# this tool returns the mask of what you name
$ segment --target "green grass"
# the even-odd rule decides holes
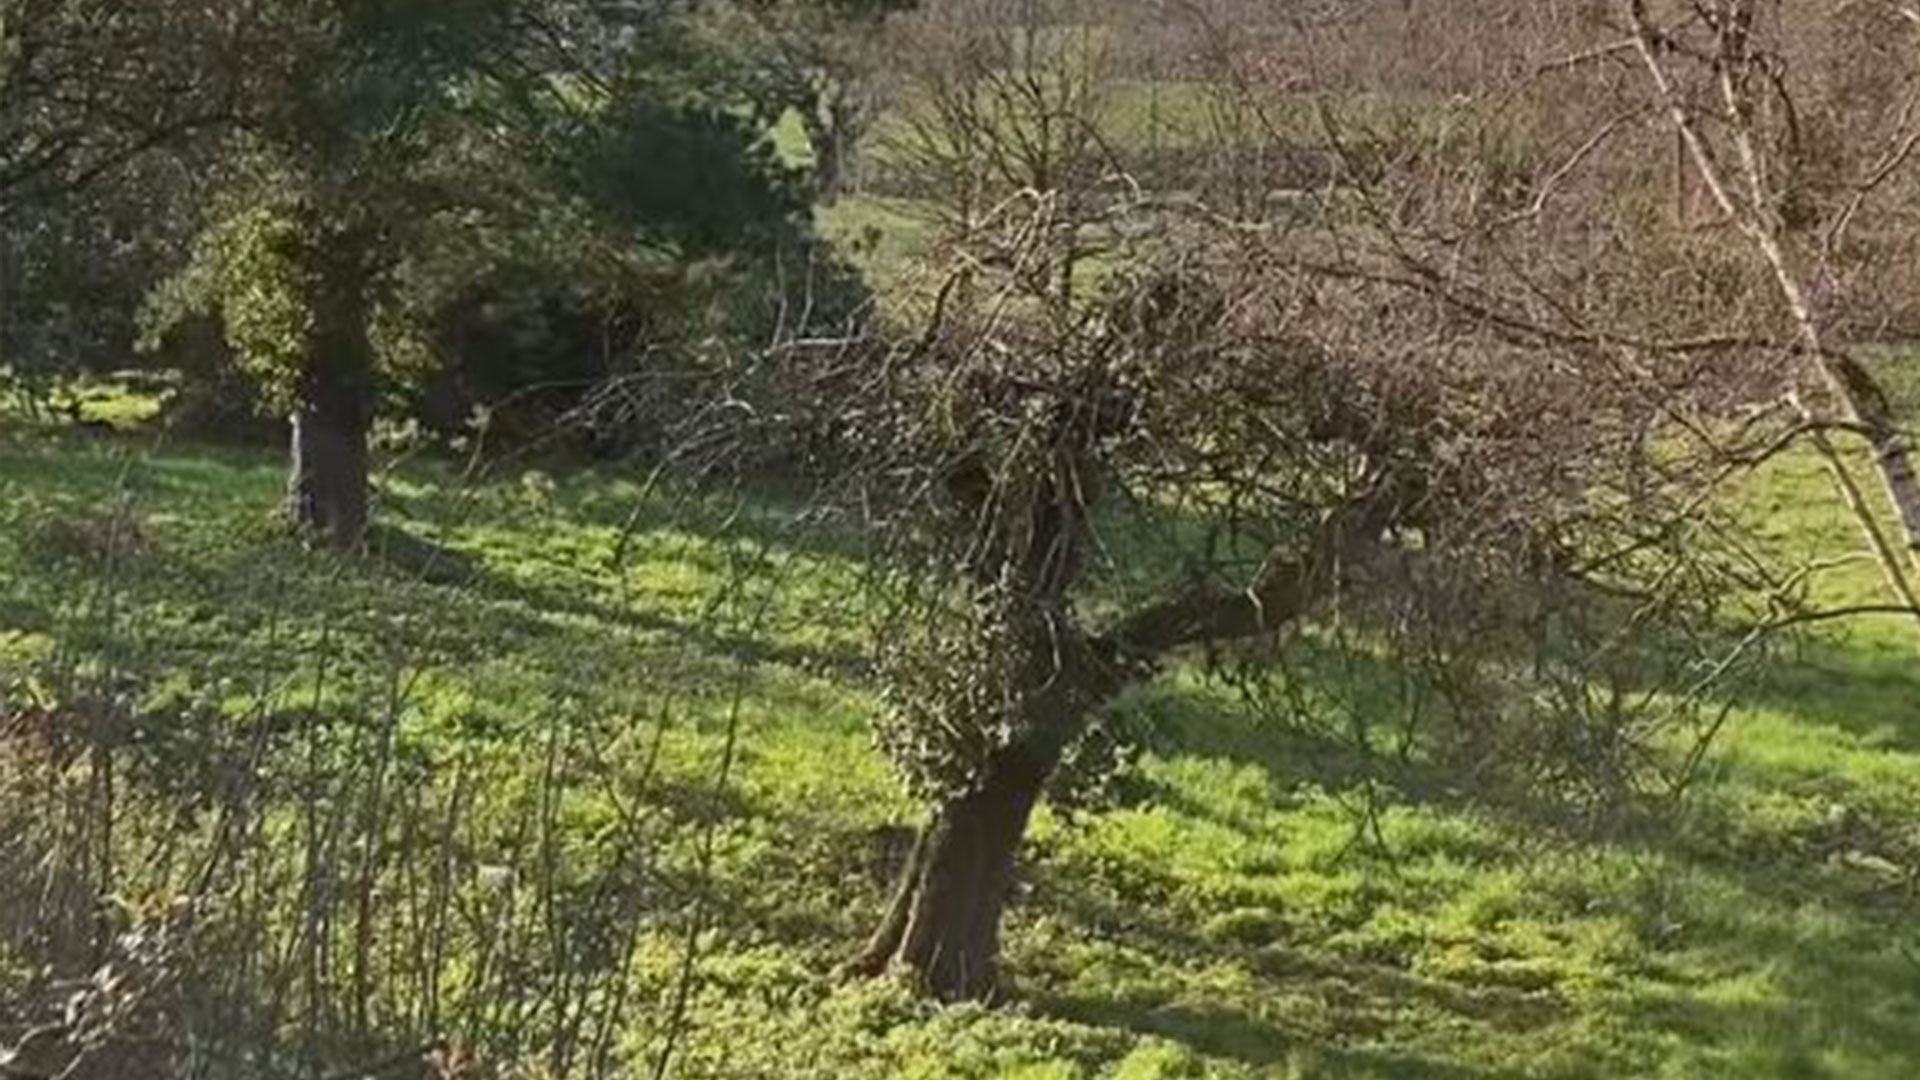
[[[922,259],[936,227],[934,209],[914,200],[858,195],[844,198],[815,210],[819,230],[838,250],[848,255],[885,305],[909,304],[922,295],[930,298],[937,290],[939,282],[931,280]]]
[[[587,883],[615,809],[655,819],[660,912],[643,919],[632,955],[643,1001],[628,1039],[649,1055],[682,963],[689,898],[704,897],[699,975],[676,1075],[796,1077],[1588,1076],[1908,1078],[1920,1064],[1920,674],[1909,627],[1881,621],[1841,626],[1745,692],[1686,811],[1602,844],[1403,776],[1307,729],[1247,717],[1232,697],[1179,674],[1133,703],[1151,746],[1117,806],[1038,822],[1007,942],[1019,998],[998,1009],[929,1007],[886,985],[841,985],[825,972],[857,945],[886,888],[870,861],[874,836],[914,818],[867,739],[854,553],[795,528],[775,505],[647,498],[622,476],[517,474],[474,486],[430,461],[382,477],[375,557],[348,563],[297,550],[269,516],[281,480],[272,454],[21,431],[0,439],[0,689],[59,670],[134,672],[148,700],[218,699],[239,726],[263,684],[347,716],[380,712],[399,670],[412,674],[397,715],[424,785],[477,755],[492,763],[500,825],[474,861],[527,859],[505,821],[544,744],[563,728],[604,734],[608,783],[570,806],[562,831]],[[1757,483],[1752,495],[1783,542],[1848,550],[1852,539],[1813,468],[1794,460]],[[1849,566],[1821,585],[1833,597],[1870,593],[1871,571]],[[717,784],[730,726],[738,759]]]

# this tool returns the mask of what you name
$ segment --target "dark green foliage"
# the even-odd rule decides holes
[[[15,386],[44,397],[51,382],[88,371],[108,371],[132,364],[136,311],[155,270],[155,260],[126,222],[113,220],[99,202],[75,199],[57,209],[0,222],[0,363]]]
[[[549,435],[594,387],[687,355],[701,341],[766,338],[776,322],[837,327],[865,298],[854,277],[813,238],[803,180],[775,160],[761,121],[742,119],[736,90],[678,14],[635,19],[584,5],[527,0],[442,3],[276,0],[217,25],[184,17],[169,32],[198,48],[217,49],[234,63],[178,88],[233,104],[215,122],[171,135],[56,211],[14,220],[0,252],[5,363],[20,377],[128,367],[139,296],[160,283],[139,320],[155,356],[141,362],[182,374],[172,407],[185,426],[258,436],[273,433],[316,349],[316,290],[343,266],[363,275],[380,402],[396,419],[413,415],[446,436],[466,436],[480,410],[501,410],[495,440]],[[114,88],[132,94],[145,53],[128,52]],[[62,18],[89,18],[85,2],[58,0]],[[98,43],[120,42],[138,29],[129,22]],[[15,112],[17,122],[50,123],[42,112]]]
[[[510,269],[474,281],[435,308],[429,346],[441,360],[396,411],[419,419],[428,429],[450,439],[471,435],[476,421],[483,417],[486,437],[495,448],[549,434],[590,390],[623,372],[628,348],[639,335],[637,320],[570,286],[531,269],[515,272]]]
[[[191,224],[173,213],[185,177],[175,163],[146,157],[117,171],[112,182],[99,182],[38,204],[32,212],[0,218],[0,376],[13,390],[47,402],[63,380],[133,368],[143,363],[135,349],[140,308],[151,285],[176,261],[191,233]]]
[[[805,195],[793,176],[776,162],[770,144],[745,122],[716,109],[678,109],[638,99],[608,106],[577,166],[581,189],[614,225],[632,229],[640,239],[657,238],[672,242],[694,257],[741,252],[765,255],[804,236]]]
[[[0,219],[17,217],[59,202],[117,174],[153,150],[220,126],[232,118],[238,80],[229,50],[235,42],[234,26],[205,5],[163,0],[128,5],[117,0],[0,0]]]

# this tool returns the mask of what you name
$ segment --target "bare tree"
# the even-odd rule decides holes
[[[1632,332],[1595,286],[1572,308],[1524,287],[1526,268],[1504,265],[1505,241],[1468,243],[1445,226],[1465,211],[1527,216],[1546,196],[1522,187],[1555,140],[1502,152],[1425,126],[1384,123],[1361,144],[1356,126],[1324,117],[1325,151],[1343,170],[1319,190],[1215,204],[1198,183],[1155,189],[1127,172],[1108,125],[1112,40],[1084,9],[982,1],[936,5],[902,25],[914,82],[895,155],[935,182],[936,271],[912,323],[848,341],[784,343],[768,355],[754,415],[802,418],[830,500],[882,539],[882,742],[932,808],[885,915],[852,970],[903,970],[943,997],[993,993],[1002,917],[1026,823],[1063,759],[1114,701],[1182,657],[1238,658],[1258,673],[1322,626],[1339,626],[1408,665],[1440,664],[1432,723],[1459,736],[1467,756],[1598,790],[1636,784],[1633,743],[1751,655],[1723,637],[1746,596],[1777,603],[1784,583],[1711,503],[1716,486],[1770,448],[1775,431],[1729,424],[1755,396],[1744,369],[1719,362],[1746,339]],[[1250,71],[1222,70],[1221,87],[1245,99],[1243,136],[1270,140],[1281,128]],[[1576,232],[1546,245],[1556,261],[1595,236]],[[1465,271],[1438,277],[1428,259],[1449,250]]]
[[[1528,333],[1569,336],[1607,345],[1622,364],[1666,366],[1679,351],[1703,358],[1781,429],[1780,449],[1806,444],[1823,459],[1888,581],[1894,607],[1920,611],[1912,581],[1920,506],[1908,438],[1865,357],[1869,350],[1914,337],[1912,159],[1920,138],[1913,59],[1920,27],[1894,3],[1845,4],[1830,12],[1733,0],[1714,4],[1518,5],[1493,0],[1443,14],[1385,3],[1356,5],[1242,48],[1236,59],[1268,125],[1283,123],[1299,79],[1332,97],[1318,106],[1320,124],[1377,227],[1364,240],[1386,273]],[[1867,445],[1887,506],[1878,507],[1842,448],[1853,437]],[[1428,41],[1426,50],[1376,48],[1393,39]],[[1668,190],[1672,215],[1654,213]]]
[[[1683,145],[1687,161],[1730,230],[1765,264],[1792,326],[1795,350],[1806,377],[1791,393],[1792,406],[1814,430],[1811,436],[1900,602],[1920,614],[1911,574],[1920,567],[1920,482],[1915,476],[1909,439],[1896,421],[1885,394],[1847,340],[1847,292],[1859,277],[1887,271],[1889,259],[1910,260],[1913,230],[1899,203],[1913,192],[1909,166],[1920,143],[1920,83],[1912,74],[1920,43],[1911,13],[1891,3],[1848,4],[1831,13],[1729,0],[1657,12],[1644,0],[1627,0],[1623,12],[1635,51]],[[1900,531],[1888,536],[1850,467],[1826,432],[1841,427],[1864,439]]]

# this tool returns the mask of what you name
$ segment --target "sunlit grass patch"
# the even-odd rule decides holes
[[[1263,715],[1195,667],[1128,701],[1145,743],[1113,806],[1041,814],[1006,938],[1018,996],[998,1009],[929,1007],[888,984],[841,984],[828,974],[871,927],[914,810],[870,744],[858,542],[812,532],[775,499],[719,503],[646,496],[632,478],[584,473],[529,484],[517,473],[475,484],[434,461],[411,461],[381,475],[373,554],[348,561],[304,550],[273,518],[282,478],[271,453],[43,432],[0,444],[0,694],[57,693],[51,675],[116,676],[159,716],[207,704],[226,726],[182,732],[224,747],[263,733],[288,749],[267,774],[304,784],[310,751],[344,763],[392,717],[410,797],[443,814],[456,782],[469,791],[461,874],[534,875],[550,856],[580,896],[624,879],[623,845],[649,838],[632,991],[664,1010],[685,967],[688,919],[702,911],[680,1076],[1434,1076],[1905,1076],[1920,1053],[1920,943],[1912,930],[1920,839],[1919,687],[1899,624],[1834,627],[1747,688],[1683,801],[1609,835],[1588,835],[1513,802],[1490,801],[1419,748],[1355,745],[1340,715]],[[1850,550],[1814,469],[1795,459],[1756,481],[1755,497],[1781,542]],[[1291,672],[1324,690],[1297,700],[1392,703],[1391,687],[1336,687],[1330,680],[1390,677],[1381,659],[1350,663],[1332,645]],[[542,803],[544,769],[568,746],[578,774],[551,813],[560,849],[546,856],[522,824]],[[622,1037],[641,1061],[659,1050],[661,1014],[644,1010]],[[1834,570],[1832,597],[1872,594],[1871,566]],[[299,819],[275,816],[276,835],[296,846]],[[312,717],[328,717],[336,734],[304,742]]]

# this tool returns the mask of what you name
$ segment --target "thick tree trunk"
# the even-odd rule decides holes
[[[872,976],[890,968],[909,974],[928,992],[948,1000],[991,997],[999,985],[998,961],[1000,925],[1011,888],[1016,856],[1038,797],[1061,756],[1054,739],[1015,745],[993,755],[978,786],[942,804],[924,828],[904,869],[887,915],[851,970]]]
[[[364,290],[358,275],[342,274],[316,306],[317,326],[307,370],[301,379],[297,404],[291,419],[291,455],[286,509],[296,525],[315,531],[339,550],[356,550],[363,542],[368,514],[368,435],[371,419],[371,355]]]

